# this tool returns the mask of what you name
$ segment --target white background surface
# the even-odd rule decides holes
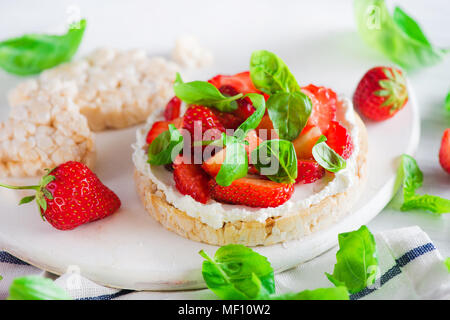
[[[302,86],[308,83],[324,84],[350,96],[363,73],[372,66],[389,63],[384,57],[368,48],[360,40],[355,29],[351,1],[145,1],[4,1],[0,2],[0,40],[30,32],[62,32],[69,16],[68,8],[72,5],[79,6],[82,16],[88,19],[88,28],[78,54],[82,55],[99,46],[111,46],[121,48],[143,47],[153,53],[168,54],[176,38],[183,34],[194,34],[207,46],[224,49],[214,51],[217,70],[220,70],[220,61],[242,61],[227,73],[237,72],[247,68],[247,60],[252,50],[262,48],[275,51],[290,65],[294,61],[302,60],[293,71]],[[424,175],[424,186],[419,192],[450,198],[450,177],[440,168],[437,155],[443,130],[450,126],[450,117],[443,112],[443,102],[450,85],[450,58],[438,65],[408,75],[415,89],[422,118],[421,142],[416,157]],[[422,212],[400,212],[387,207],[369,226],[373,232],[418,224],[431,238],[444,256],[450,256],[450,215],[440,217]],[[450,12],[450,2],[445,0],[423,1],[394,1],[401,4],[404,9],[419,21],[432,42],[439,46],[450,47],[450,23],[448,19]],[[0,108],[7,108],[6,94],[21,78],[0,72]],[[347,59],[354,56],[360,65],[347,73],[339,64],[340,59]],[[234,46],[236,39],[245,39],[245,45],[236,46],[231,54],[229,48]],[[211,24],[222,32],[211,33]],[[317,51],[326,43],[328,49]],[[319,264],[319,258],[311,264]]]

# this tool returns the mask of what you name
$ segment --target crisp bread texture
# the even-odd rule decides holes
[[[269,218],[263,223],[256,221],[248,221],[226,222],[220,229],[215,229],[196,218],[190,216],[185,212],[176,208],[165,200],[164,193],[160,191],[152,181],[136,169],[134,175],[137,191],[147,212],[167,229],[189,239],[213,245],[242,244],[247,246],[270,245],[294,239],[298,239],[329,226],[348,213],[356,202],[363,191],[367,176],[367,159],[368,143],[366,127],[356,114],[356,119],[359,129],[359,153],[357,157],[357,169],[355,183],[344,192],[329,196],[318,203],[289,215]]]

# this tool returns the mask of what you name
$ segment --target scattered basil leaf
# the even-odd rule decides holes
[[[315,160],[324,168],[328,171],[333,172],[338,172],[346,167],[346,161],[342,157],[326,144],[326,138],[323,134],[318,140],[312,149],[312,153]]]
[[[295,78],[291,73],[286,65],[278,56],[271,52],[264,50],[259,50],[252,53],[250,61],[250,74],[252,81],[256,88],[270,95],[280,91],[283,92],[291,92],[300,91],[300,88]]]
[[[297,178],[297,170],[298,166],[296,152],[292,142],[285,140],[267,140],[262,142],[259,146],[252,151],[250,158],[255,167],[261,174],[266,176],[271,180],[280,183],[287,183],[285,184],[295,183],[295,179]]]
[[[225,151],[225,159],[221,166],[219,171],[215,179],[217,183],[222,186],[227,186],[231,185],[233,181],[246,176],[248,171],[248,159],[244,144],[242,142],[236,141],[236,142],[227,143]]]
[[[251,101],[256,110],[239,126],[235,132],[234,136],[241,140],[245,139],[248,132],[256,128],[260,124],[261,120],[265,113],[266,107],[264,96],[259,94],[253,93],[249,93],[244,97],[248,97]]]
[[[403,195],[403,203],[399,210],[406,211],[413,209],[420,209],[430,211],[437,214],[450,213],[450,200],[431,195],[420,195],[416,193],[416,190],[422,186],[423,180],[423,174],[414,158],[404,153],[401,158],[401,162],[397,172],[396,188],[400,187],[400,185],[403,185],[402,191]]]
[[[36,74],[42,71],[53,67],[61,63],[69,61],[77,50],[82,39],[86,26],[86,20],[82,19],[80,22],[73,24],[65,35],[54,35],[32,34],[0,42],[0,67],[10,73],[18,75],[25,75]]]
[[[332,275],[325,273],[331,282],[338,286],[344,284],[350,293],[356,293],[375,282],[378,265],[377,250],[375,240],[373,236],[367,227],[363,225],[361,228],[355,231],[339,234],[338,238],[339,244],[339,249],[336,255],[337,261]]]
[[[446,97],[444,107],[447,112],[450,112],[450,91],[449,91]]]
[[[358,29],[360,35],[367,44],[381,52],[391,60],[406,69],[414,69],[431,65],[438,63],[450,51],[437,48],[432,46],[416,22],[399,8],[395,8],[394,17],[391,17],[384,0],[355,0],[354,3],[355,16]]]
[[[313,290],[306,290],[296,293],[291,293],[276,295],[270,297],[271,300],[349,300],[349,295],[346,287],[336,287],[332,288],[321,288]]]
[[[273,270],[267,258],[248,248],[242,245],[231,244],[219,248],[216,252],[214,258],[209,257],[205,251],[201,250],[199,254],[206,259],[203,263],[202,268],[202,275],[209,289],[213,291],[219,298],[224,299],[242,300],[243,299],[255,299],[273,294],[275,293],[274,276]]]
[[[156,137],[153,141],[149,147],[148,152],[148,163],[155,165],[163,165],[172,163],[174,159],[179,153],[183,147],[183,137],[173,124],[169,124],[169,129],[163,132]]]
[[[283,92],[279,92],[271,95],[267,102],[267,107],[270,119],[271,119],[275,130],[280,138],[291,141],[296,139],[305,126],[312,111],[312,103],[308,96],[301,92],[298,91],[289,93]]]
[[[412,38],[424,44],[424,45],[431,46],[430,42],[428,40],[423,32],[417,22],[408,15],[399,7],[395,7],[393,15],[393,19],[397,26],[406,34]]]
[[[444,262],[444,263],[446,266],[448,271],[450,272],[450,257],[447,257]]]
[[[230,112],[238,109],[235,100],[242,98],[243,94],[240,93],[234,96],[228,97],[224,96],[215,86],[208,82],[204,81],[195,81],[184,83],[179,73],[177,73],[173,88],[176,96],[188,104],[196,104],[215,108],[223,112]]]
[[[8,300],[70,300],[72,299],[63,289],[58,286],[50,279],[37,276],[24,276],[26,277],[17,278],[13,281],[9,289],[9,295]]]

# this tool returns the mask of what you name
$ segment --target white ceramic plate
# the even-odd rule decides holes
[[[247,69],[251,52],[256,49],[271,50],[283,58],[302,86],[311,83],[328,86],[350,96],[364,71],[377,64],[388,63],[362,44],[354,29],[351,2],[320,4],[311,7],[302,1],[283,2],[283,5],[270,6],[265,2],[244,2],[235,0],[224,3],[205,1],[197,6],[185,1],[138,2],[108,2],[101,5],[86,1],[81,5],[81,14],[87,16],[89,26],[81,48],[81,55],[99,46],[111,46],[119,48],[144,47],[151,53],[168,53],[178,35],[184,32],[196,34],[202,43],[213,50],[216,64],[192,76],[183,73],[183,80],[206,79],[218,73],[233,74]],[[96,172],[103,182],[117,192],[123,203],[121,210],[109,218],[80,227],[72,231],[58,231],[42,221],[35,205],[16,206],[20,196],[16,191],[0,189],[0,246],[12,254],[41,268],[58,274],[78,270],[86,277],[96,282],[122,288],[164,290],[199,288],[204,286],[200,271],[202,259],[197,253],[201,248],[213,254],[217,248],[185,239],[164,229],[145,212],[134,190],[130,144],[134,141],[136,128],[97,134],[98,162]],[[418,143],[419,131],[419,118],[415,101],[412,96],[407,106],[391,120],[376,124],[368,124],[369,138],[369,179],[365,193],[350,215],[332,227],[297,241],[269,247],[260,247],[256,250],[268,257],[277,273],[321,254],[336,243],[338,233],[356,228],[372,219],[391,198],[398,156],[403,153],[413,153]],[[64,3],[39,3],[39,10],[47,13],[44,20],[31,9],[15,8],[24,18],[12,28],[2,28],[0,34],[2,39],[34,30],[44,22],[48,28],[61,22],[61,14],[67,11]],[[0,118],[6,118],[6,91],[23,79],[0,73]],[[129,17],[131,24],[116,23],[123,17]]]
[[[204,287],[200,271],[202,259],[198,254],[199,249],[203,249],[213,254],[217,248],[185,239],[163,228],[145,212],[136,194],[132,176],[133,168],[130,145],[135,139],[136,127],[124,130],[105,132],[97,135],[98,156],[97,173],[103,182],[119,194],[123,204],[119,212],[103,220],[83,226],[71,231],[58,231],[42,221],[34,205],[16,206],[20,196],[16,191],[2,189],[0,195],[0,242],[8,252],[38,267],[59,274],[77,269],[86,277],[99,283],[115,287],[143,290],[172,290]],[[378,124],[371,123],[367,124],[369,136],[369,178],[365,193],[351,213],[334,226],[299,240],[280,245],[255,248],[259,252],[268,257],[277,273],[313,258],[330,248],[336,243],[338,233],[355,229],[374,218],[392,197],[398,156],[403,153],[413,153],[418,143],[419,131],[419,119],[415,100],[412,96],[407,106],[393,119]]]

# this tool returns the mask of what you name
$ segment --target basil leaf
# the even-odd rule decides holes
[[[308,96],[299,91],[290,93],[281,92],[271,95],[267,102],[269,116],[278,135],[282,139],[291,141],[298,137],[298,136],[305,126],[312,111],[312,103]]]
[[[404,153],[401,158],[401,162],[397,172],[396,188],[400,187],[400,185],[403,185],[402,191],[403,195],[403,203],[399,210],[406,211],[413,209],[420,209],[439,214],[446,213],[450,213],[450,200],[431,195],[420,195],[416,193],[416,190],[422,186],[423,180],[423,174],[414,158]]]
[[[450,112],[450,91],[449,91],[446,97],[444,107],[446,111]]]
[[[266,107],[265,106],[265,100],[263,95],[258,94],[254,93],[250,93],[244,96],[250,98],[251,101],[256,110],[239,126],[235,132],[234,136],[241,140],[245,139],[248,132],[254,129],[258,126],[261,121],[262,117],[264,116]]]
[[[286,65],[278,56],[271,52],[264,50],[259,50],[252,53],[250,61],[250,75],[253,83],[257,89],[270,95],[280,91],[285,92],[291,92],[300,91],[300,88],[295,78],[291,73]]]
[[[202,81],[194,81],[186,83],[183,82],[179,73],[177,73],[173,88],[176,96],[188,104],[196,104],[215,108],[223,112],[230,112],[237,109],[237,104],[235,101],[243,96],[242,93],[229,97],[224,96],[215,86],[208,82]]]
[[[313,290],[306,290],[296,293],[290,293],[272,296],[271,295],[270,300],[349,300],[349,295],[346,287],[336,287],[332,288],[321,288]]]
[[[244,144],[240,142],[230,142],[232,143],[227,143],[225,151],[225,159],[221,166],[219,171],[215,179],[217,183],[222,186],[227,186],[231,185],[234,180],[241,178],[247,175],[248,169],[248,159]]]
[[[82,39],[86,26],[86,20],[83,20],[71,26],[66,34],[58,36],[56,35],[30,34],[0,42],[0,67],[11,74],[24,75],[36,74],[45,69],[51,68],[59,64],[70,60],[77,50]]]
[[[378,268],[378,262],[376,244],[373,236],[367,227],[363,225],[361,228],[355,231],[339,234],[338,238],[339,244],[339,249],[336,255],[337,261],[332,275],[325,273],[331,282],[338,286],[344,284],[350,293],[356,293],[375,282],[375,278]]]
[[[258,147],[253,150],[250,157],[255,167],[261,174],[266,176],[271,180],[280,183],[287,183],[285,184],[295,183],[295,179],[297,178],[297,170],[298,166],[296,152],[292,142],[285,140],[265,140]]]
[[[255,299],[275,293],[274,276],[273,270],[267,258],[248,248],[242,245],[231,244],[219,248],[216,252],[214,258],[209,257],[202,249],[199,254],[206,259],[203,263],[202,268],[202,275],[209,289],[213,291],[219,298],[224,299],[242,300],[243,299]]]
[[[328,171],[333,172],[337,172],[346,167],[346,161],[342,157],[326,144],[326,137],[322,135],[318,140],[312,149],[312,153],[315,160],[324,168]]]
[[[394,18],[390,16],[384,0],[359,0],[354,2],[356,22],[360,36],[370,46],[378,50],[394,62],[407,69],[412,69],[432,65],[441,61],[448,51],[437,48],[431,45],[417,23],[405,13],[401,9],[397,8],[394,13]]]
[[[175,157],[179,154],[183,147],[183,137],[173,124],[169,124],[169,130],[164,131],[156,137],[149,147],[148,152],[148,163],[155,165],[161,165],[168,164],[172,163]]]
[[[25,276],[27,277],[16,278],[12,283],[9,289],[9,295],[8,300],[70,300],[72,299],[63,289],[59,287],[50,279],[37,276]]]
[[[432,46],[428,40],[416,21],[415,21],[403,11],[400,7],[395,7],[393,15],[393,20],[402,31],[410,37],[428,46]]]
[[[448,271],[450,272],[450,257],[447,257],[444,262],[444,263],[446,266]]]
[[[437,196],[429,195],[416,195],[407,199],[402,205],[400,209],[403,211],[408,211],[413,209],[417,209],[426,210],[438,214],[450,213],[450,200],[442,198]]]

